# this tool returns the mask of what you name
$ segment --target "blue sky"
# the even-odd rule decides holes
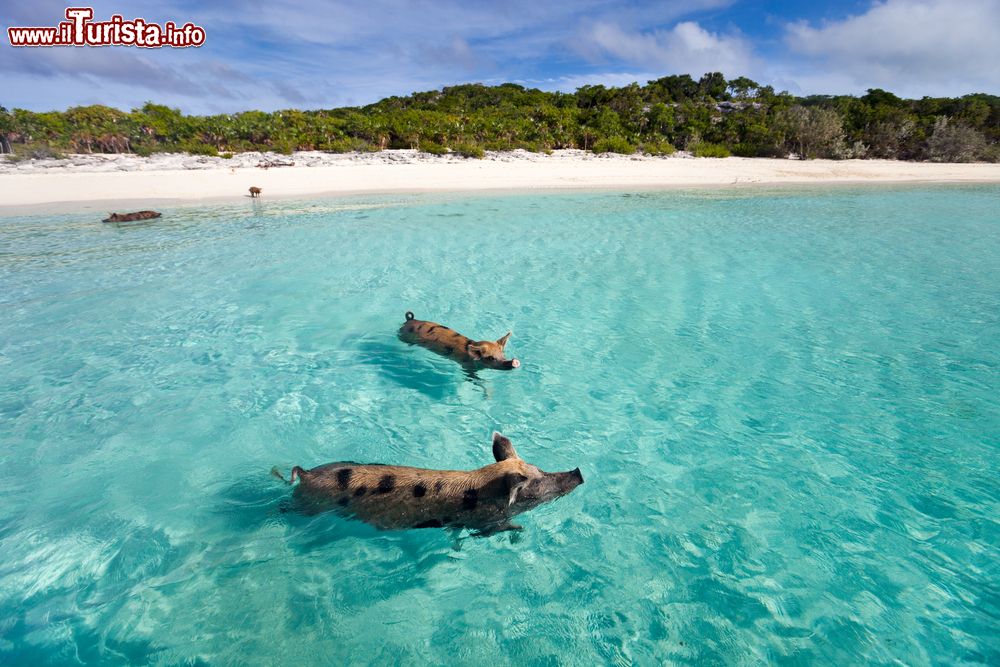
[[[368,0],[362,1],[278,0],[168,0],[163,2],[94,0],[95,20],[117,13],[158,23],[191,21],[207,29],[206,45],[196,49],[80,48],[12,49],[6,41],[7,26],[57,25],[67,4],[50,0],[0,0],[0,26],[4,27],[0,56],[0,106],[47,110],[100,102],[128,110],[150,99],[193,113],[226,113],[249,109],[322,108],[370,103],[381,98],[465,82],[501,83],[507,80],[542,89],[571,91],[584,84],[621,85],[672,74],[722,71],[728,78],[743,75],[792,93],[859,93],[878,86],[908,97],[960,95],[972,92],[1000,93],[1000,48],[1000,0],[800,0],[661,0],[657,2],[624,2],[613,0],[499,0],[491,2]]]

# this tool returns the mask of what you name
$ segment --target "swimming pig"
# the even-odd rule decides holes
[[[521,363],[516,359],[507,360],[504,355],[504,348],[511,334],[509,332],[496,341],[474,341],[449,328],[434,322],[417,320],[409,310],[405,315],[405,321],[399,332],[400,338],[406,342],[420,345],[469,366],[481,365],[488,368],[508,370],[518,368]]]
[[[109,218],[102,220],[106,223],[127,222],[157,218],[161,217],[161,213],[149,210],[145,210],[143,211],[133,212],[124,214],[112,213],[110,214]]]
[[[568,472],[547,473],[520,459],[509,438],[494,432],[491,445],[497,462],[472,471],[456,471],[346,462],[331,463],[308,470],[292,467],[289,484],[300,481],[293,494],[303,510],[310,513],[332,509],[385,530],[449,527],[470,529],[485,535],[522,528],[509,521],[516,515],[567,494],[584,482],[579,468]],[[284,480],[276,468],[271,473]]]

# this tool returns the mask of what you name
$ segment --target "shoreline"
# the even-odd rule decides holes
[[[1000,183],[1000,163],[935,163],[880,160],[798,160],[755,158],[693,158],[685,154],[660,157],[633,155],[599,155],[577,150],[556,151],[550,155],[524,152],[491,153],[483,160],[431,155],[411,150],[388,150],[377,153],[355,154],[297,153],[289,157],[247,152],[229,159],[178,154],[159,154],[145,158],[132,155],[75,155],[62,159],[27,160],[16,164],[0,159],[0,215],[80,211],[113,211],[248,199],[249,186],[263,187],[263,200],[383,194],[522,191],[635,190],[717,187],[729,189],[792,185],[920,184]],[[295,166],[261,168],[256,165],[264,159],[295,161]]]

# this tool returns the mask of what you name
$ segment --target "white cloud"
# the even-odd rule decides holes
[[[710,32],[694,22],[687,21],[676,24],[672,29],[649,32],[627,31],[612,23],[598,23],[592,26],[581,45],[581,50],[592,57],[605,55],[662,75],[687,73],[697,77],[705,72],[720,71],[731,77],[742,75],[753,68],[753,50],[751,44],[739,34],[725,34]]]
[[[814,27],[802,21],[786,26],[785,42],[791,51],[813,61],[797,65],[800,81],[813,81],[811,88],[834,82],[823,73],[828,72],[842,84],[846,77],[854,91],[870,87],[881,87],[906,96],[939,95],[957,95],[973,92],[995,92],[1000,85],[1000,42],[995,35],[1000,22],[1000,0],[888,0],[873,4],[867,12]]]

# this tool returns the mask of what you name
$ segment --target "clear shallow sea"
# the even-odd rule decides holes
[[[305,202],[258,201],[167,210],[162,220],[135,226],[103,226],[92,214],[0,219],[0,664],[527,664],[1000,663],[1000,186],[735,191],[373,197]],[[268,471],[346,460],[471,469],[491,461],[488,438],[495,428],[511,437],[523,458],[548,470],[582,469],[587,482],[568,497],[522,516],[523,534],[460,541],[437,529],[384,533],[335,516],[305,517],[278,511],[289,492]],[[474,383],[454,364],[394,338],[407,309],[481,338],[515,332],[508,347],[524,364],[512,373],[484,371]]]

